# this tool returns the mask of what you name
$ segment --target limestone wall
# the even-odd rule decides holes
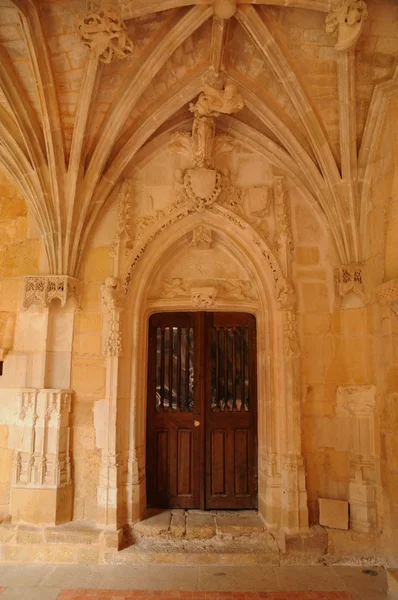
[[[39,270],[41,245],[35,224],[28,214],[27,205],[15,186],[9,180],[0,170],[0,360],[3,360],[3,374],[0,378],[0,389],[4,384],[4,380],[8,380],[8,365],[5,361],[7,354],[14,346],[15,321],[21,307],[23,276],[28,273],[36,274]],[[9,427],[15,407],[11,398],[2,393],[0,401],[0,519],[9,512],[10,487],[11,471],[13,452],[9,447]],[[12,386],[12,382],[5,385]]]

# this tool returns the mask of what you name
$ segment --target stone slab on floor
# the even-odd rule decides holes
[[[244,536],[259,533],[264,533],[265,529],[264,523],[258,513],[254,512],[241,512],[219,512],[215,513],[216,531],[218,536],[219,535]]]
[[[189,539],[212,539],[216,534],[216,528],[214,516],[210,512],[194,511],[188,511],[186,517],[186,537]]]
[[[364,567],[331,567],[323,566],[297,567],[199,565],[195,566],[155,565],[139,567],[128,565],[0,565],[0,587],[7,588],[1,598],[5,600],[55,600],[63,590],[69,590],[70,600],[78,600],[71,594],[81,594],[77,598],[106,599],[111,590],[117,600],[123,599],[123,593],[139,590],[135,595],[147,600],[153,596],[189,600],[218,600],[218,596],[224,600],[257,600],[268,598],[278,600],[319,600],[345,599],[362,600],[388,600],[386,572],[382,569],[374,569],[376,575],[366,575]],[[240,596],[231,596],[224,592],[240,592]],[[94,590],[101,590],[101,596],[94,595]],[[90,591],[91,597],[86,594],[85,590]],[[185,595],[178,595],[182,590]],[[314,591],[319,596],[313,596]]]
[[[153,537],[162,536],[169,533],[170,529],[172,515],[170,510],[164,510],[152,515],[140,522],[136,524],[134,529],[139,533],[146,536]]]

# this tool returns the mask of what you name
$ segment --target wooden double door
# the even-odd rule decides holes
[[[256,364],[256,325],[254,316],[246,313],[160,313],[150,317],[149,332],[147,431],[147,506],[161,508],[244,509],[257,507],[257,405]]]

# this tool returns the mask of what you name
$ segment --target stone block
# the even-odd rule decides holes
[[[171,517],[171,511],[163,511],[146,519],[135,525],[135,531],[143,535],[152,537],[163,536],[169,532]]]
[[[0,527],[0,543],[10,542],[14,537],[16,533],[17,529],[17,526],[13,524],[2,524]]]
[[[16,542],[19,544],[42,544],[44,541],[43,531],[41,528],[37,528],[21,525],[17,527],[16,538]]]
[[[185,536],[185,510],[173,510],[172,515],[170,529],[172,536],[180,538]]]
[[[68,485],[60,488],[13,488],[11,496],[11,514],[13,522],[17,522],[22,521],[26,523],[39,524],[56,525],[70,521],[72,517],[72,486]]]
[[[239,536],[255,534],[264,532],[264,525],[261,519],[258,515],[248,515],[237,513],[232,513],[230,514],[216,514],[215,521],[216,519],[216,529],[217,535],[224,535]]]
[[[348,530],[348,501],[335,500],[323,498],[319,498],[319,519],[320,525],[335,529]]]
[[[106,548],[112,548],[116,550],[120,549],[122,545],[123,539],[123,529],[112,531],[103,531],[103,538],[104,544]]]
[[[186,534],[187,538],[192,539],[209,539],[215,536],[216,532],[216,528],[214,519],[213,515],[194,511],[190,511],[187,515],[186,522]]]

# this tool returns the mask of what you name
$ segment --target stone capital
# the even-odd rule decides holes
[[[392,279],[380,285],[376,289],[376,295],[380,304],[384,305],[388,304],[393,312],[398,316],[398,279]]]
[[[31,305],[36,303],[46,307],[55,299],[60,300],[62,308],[70,297],[73,299],[78,307],[80,306],[81,296],[81,281],[67,275],[34,275],[34,276],[24,276],[24,285],[22,306],[25,310]]]
[[[335,274],[336,290],[341,302],[341,308],[356,308],[363,307],[366,301],[365,288],[364,284],[365,282],[364,266],[362,264],[352,263],[353,264],[341,265],[335,269]]]

